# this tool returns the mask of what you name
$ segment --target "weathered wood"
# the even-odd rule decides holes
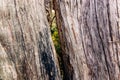
[[[49,27],[45,13],[44,2],[44,0],[0,0],[0,80],[2,79],[3,80],[61,80],[59,68],[57,59],[54,47],[51,39]]]
[[[52,20],[52,14],[53,6],[52,2],[53,4],[53,0],[45,0],[44,3],[46,12],[47,18],[47,19],[48,20],[50,27],[52,23],[51,20],[52,22],[51,18]]]
[[[119,80],[120,78],[120,29],[120,0],[55,0],[54,4],[55,6],[57,19],[57,23],[62,47],[65,72],[65,80]]]

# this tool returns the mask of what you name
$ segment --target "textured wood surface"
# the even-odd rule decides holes
[[[2,79],[3,80],[61,80],[58,64],[54,47],[51,39],[49,27],[45,13],[44,2],[44,0],[0,0],[0,80]]]
[[[56,0],[54,3],[56,11],[57,21],[62,48],[63,54],[64,63],[65,75],[65,80],[120,80],[120,0]]]

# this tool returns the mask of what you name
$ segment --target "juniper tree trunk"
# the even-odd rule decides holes
[[[55,49],[54,49],[50,34],[50,32],[47,20],[45,13],[44,2],[44,0],[0,0],[0,80],[61,80],[61,78],[59,72],[59,68],[56,56]]]
[[[120,0],[56,0],[54,3],[56,11],[57,21],[61,43],[63,54],[64,66],[65,76],[64,80],[119,80],[120,78]]]

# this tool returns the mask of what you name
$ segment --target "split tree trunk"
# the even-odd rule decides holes
[[[55,52],[51,38],[47,20],[46,18],[44,4],[44,0],[0,0],[0,80],[61,80],[58,64]]]
[[[119,80],[120,78],[120,0],[56,0],[54,3],[56,11],[57,21],[61,43],[63,54],[64,65],[65,75],[65,80]]]

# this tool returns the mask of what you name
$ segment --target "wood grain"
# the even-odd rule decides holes
[[[57,23],[59,31],[61,42],[63,54],[63,58],[65,67],[65,79],[63,80],[119,80],[120,70],[120,21],[120,0],[55,0],[54,4],[55,6],[57,19]]]
[[[46,16],[44,5],[44,0],[0,0],[0,51],[0,78],[3,80],[61,80],[59,68],[57,58],[53,44],[50,34],[50,31]],[[10,69],[8,65],[10,65],[11,68]],[[5,69],[4,67],[5,65]]]

